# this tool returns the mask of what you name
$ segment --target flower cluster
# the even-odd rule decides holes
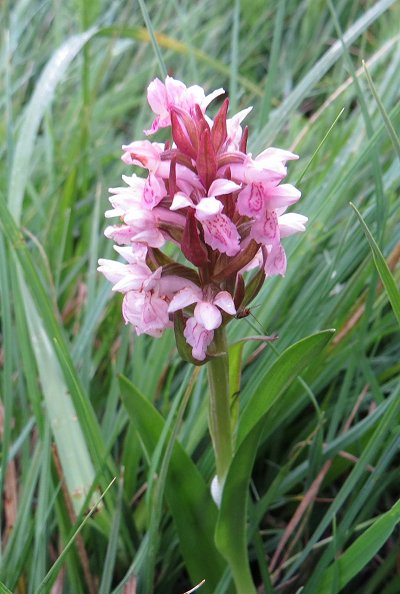
[[[286,257],[280,239],[304,230],[307,217],[293,213],[286,213],[287,208],[299,200],[301,194],[293,185],[281,183],[287,174],[286,162],[298,158],[294,153],[276,148],[268,148],[254,158],[247,150],[248,129],[241,126],[251,107],[227,119],[229,100],[225,99],[213,121],[205,112],[209,103],[224,92],[221,88],[207,96],[200,86],[187,87],[181,82],[167,76],[164,84],[156,78],[148,87],[148,101],[156,117],[146,135],[153,134],[161,128],[171,128],[172,140],[162,143],[135,141],[123,147],[122,160],[128,165],[135,165],[147,171],[147,177],[123,176],[126,187],[110,188],[112,209],[106,212],[106,217],[119,217],[119,224],[107,227],[105,235],[116,243],[115,249],[127,262],[99,259],[99,269],[114,285],[112,290],[124,293],[122,310],[125,321],[134,325],[137,334],[161,335],[166,328],[175,326],[178,347],[185,358],[201,363],[211,354],[214,331],[233,317],[250,302],[259,291],[266,276],[285,275]],[[160,250],[169,241],[179,247],[176,261]],[[251,278],[244,279],[244,272],[254,270]]]

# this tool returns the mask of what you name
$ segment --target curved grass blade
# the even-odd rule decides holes
[[[96,33],[96,29],[92,28],[87,32],[73,36],[69,39],[57,50],[44,69],[38,81],[34,92],[25,110],[15,149],[10,179],[9,198],[9,208],[15,220],[19,223],[20,219],[23,199],[26,186],[30,173],[29,163],[31,163],[35,140],[42,119],[46,110],[52,101],[56,87],[63,78],[69,65],[84,46]]]
[[[380,98],[373,82],[365,61],[363,61],[363,66],[366,76],[369,87],[375,99],[385,124],[388,133],[392,141],[395,150],[400,160],[400,139],[396,132],[388,114],[387,113],[383,104]]]
[[[47,587],[60,570],[62,565],[69,550],[73,544],[76,538],[96,510],[115,481],[117,477],[114,477],[107,487],[91,508],[74,532],[66,544],[61,553],[50,569],[41,583],[34,592],[34,594],[40,594],[43,592],[48,592]]]
[[[365,235],[369,243],[372,253],[374,262],[382,282],[386,291],[394,313],[400,326],[400,292],[384,257],[362,216],[354,204],[350,203],[358,218]]]
[[[307,73],[300,82],[271,116],[267,125],[261,130],[259,135],[256,140],[256,146],[260,145],[264,146],[268,143],[272,143],[282,126],[286,121],[289,116],[298,106],[316,82],[320,80],[332,66],[333,66],[343,53],[343,47],[340,40],[335,42],[332,46]],[[381,0],[377,2],[358,19],[347,31],[343,37],[344,44],[348,46],[352,43],[374,22],[391,6],[395,3],[395,0]],[[268,136],[266,141],[266,132]]]
[[[398,500],[389,511],[385,513],[372,524],[336,561],[336,562],[325,570],[323,578],[318,587],[318,594],[335,594],[341,591],[350,581],[355,576],[361,571],[378,552],[388,539],[393,532],[395,528],[400,522],[400,500]],[[332,591],[332,583],[334,572],[338,572],[338,586]]]

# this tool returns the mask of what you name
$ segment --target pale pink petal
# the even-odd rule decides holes
[[[118,253],[130,264],[142,261],[144,262],[146,258],[148,249],[145,245],[137,243],[138,244],[133,244],[129,246],[120,246],[114,245],[114,250]]]
[[[126,245],[131,243],[132,238],[133,234],[132,229],[127,225],[121,225],[117,226],[109,226],[105,229],[104,234],[107,238],[112,239],[117,243],[122,245]]]
[[[186,287],[180,291],[174,296],[169,305],[168,310],[171,313],[185,308],[194,303],[197,303],[202,297],[202,292],[200,288],[196,287]]]
[[[135,141],[127,145],[122,146],[124,153],[122,157],[123,162],[131,166],[131,164],[146,168],[150,171],[154,173],[157,171],[161,161],[161,154],[164,149],[164,145],[159,143],[152,143],[147,140],[143,141]]]
[[[286,237],[306,230],[305,226],[308,220],[308,217],[295,213],[288,213],[278,217],[278,221],[280,232],[280,237]]]
[[[299,200],[301,196],[301,192],[291,184],[281,184],[277,186],[272,186],[265,189],[265,195],[266,201],[268,208],[273,209],[284,207],[286,207],[293,204]]]
[[[184,332],[184,336],[187,342],[192,348],[192,354],[194,358],[200,361],[204,360],[206,356],[207,348],[213,339],[214,333],[213,331],[208,331],[200,324],[196,322],[195,318],[189,318],[186,323]]]
[[[193,201],[187,196],[183,193],[181,192],[177,192],[174,196],[170,209],[172,211],[176,210],[190,206],[194,206]]]
[[[165,275],[160,278],[159,285],[159,294],[165,296],[172,299],[175,295],[177,293],[183,289],[189,287],[196,291],[198,288],[198,286],[187,278],[175,275]],[[201,290],[198,297],[201,298]]]
[[[226,216],[222,214],[217,214],[202,221],[202,224],[204,232],[205,242],[211,247],[218,250],[222,253],[225,253],[229,256],[235,256],[240,250],[240,236],[234,223]]]
[[[149,85],[147,91],[147,96],[148,102],[152,110],[156,114],[160,114],[167,110],[167,94],[165,86],[157,77]]]
[[[98,262],[99,265],[97,269],[100,272],[105,276],[107,280],[114,284],[118,282],[125,274],[125,269],[126,265],[120,262],[112,260],[104,259],[99,259]]]
[[[199,221],[203,221],[218,214],[222,211],[223,207],[222,203],[214,197],[212,196],[210,197],[202,198],[196,206],[196,217]]]
[[[138,263],[131,265],[124,265],[125,269],[125,272],[123,276],[113,287],[113,291],[125,293],[128,291],[134,291],[141,290],[145,282],[151,275],[151,271],[147,265],[143,263]]]
[[[227,128],[227,138],[225,142],[225,150],[229,151],[234,150],[238,150],[240,141],[242,136],[242,132],[241,123],[252,109],[252,106],[239,112],[231,118],[226,120]]]
[[[251,236],[257,243],[266,244],[271,244],[279,242],[280,238],[278,222],[278,219],[275,211],[265,210],[255,221],[251,230]]]
[[[278,275],[284,276],[286,269],[287,264],[285,252],[281,244],[277,244],[271,247],[268,251],[268,255],[266,260],[264,269],[267,276],[271,276]]]
[[[199,301],[196,306],[194,310],[194,317],[198,323],[202,325],[206,330],[214,330],[220,326],[222,322],[222,317],[221,313],[217,307],[211,303],[204,301]]]
[[[226,291],[220,291],[213,300],[213,304],[218,306],[222,310],[231,315],[236,315],[236,309],[232,297],[230,293]]]
[[[160,203],[162,199],[166,196],[166,190],[165,185],[162,179],[158,179],[153,173],[150,173],[147,179],[143,189],[143,198],[142,203],[145,208],[152,209]]]
[[[208,196],[217,196],[221,195],[228,194],[235,192],[242,187],[231,180],[221,179],[216,179],[211,184],[208,192]]]
[[[238,212],[242,215],[251,217],[259,215],[264,208],[265,201],[264,198],[264,191],[262,183],[250,183],[245,186],[238,195],[237,204]]]
[[[165,238],[163,234],[160,230],[156,228],[150,229],[145,229],[136,233],[132,235],[132,241],[141,242],[147,244],[149,247],[160,248],[165,244]]]
[[[276,159],[284,163],[289,160],[298,160],[299,156],[289,151],[278,148],[273,147],[269,147],[260,153],[256,159],[261,160],[265,158],[271,158]]]
[[[204,113],[208,105],[217,97],[223,94],[225,94],[225,90],[222,88],[220,88],[216,90],[207,95],[200,103],[200,106],[203,112]]]
[[[187,91],[186,85],[182,82],[169,76],[167,76],[165,80],[165,86],[167,94],[168,105],[179,105],[185,100],[185,96]]]

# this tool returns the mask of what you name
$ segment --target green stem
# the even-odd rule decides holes
[[[216,351],[215,356],[208,363],[208,376],[210,392],[209,409],[209,427],[215,455],[218,481],[222,487],[233,455],[230,410],[229,371],[228,350],[225,329],[221,327],[215,331],[214,340],[214,344]]]

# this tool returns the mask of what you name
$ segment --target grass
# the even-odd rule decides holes
[[[3,2],[1,51],[0,272],[1,349],[0,354],[1,520],[0,593],[111,593],[180,594],[206,579],[199,592],[232,593],[232,577],[213,540],[218,514],[208,494],[214,464],[207,427],[207,375],[179,361],[172,332],[157,340],[137,336],[121,322],[120,301],[96,272],[97,258],[110,256],[111,247],[102,235],[108,191],[128,169],[119,161],[120,145],[142,137],[151,117],[145,98],[146,85],[164,69],[189,84],[226,88],[236,109],[254,105],[249,118],[251,150],[256,153],[270,144],[295,150],[302,158],[289,166],[290,183],[298,182],[303,196],[298,208],[310,218],[306,234],[286,240],[289,264],[287,277],[266,282],[247,318],[230,323],[230,341],[256,334],[280,334],[274,349],[249,340],[243,348],[240,408],[245,427],[262,420],[257,435],[242,436],[243,477],[252,469],[247,534],[243,535],[255,583],[267,593],[335,594],[388,594],[400,591],[398,531],[399,381],[399,168],[400,8],[394,0],[354,1],[221,2],[90,0]],[[273,399],[275,362],[288,360],[298,348],[304,359],[291,383]],[[310,335],[333,327],[337,330],[327,346],[316,350],[310,363],[299,345],[285,350]],[[228,551],[234,537],[226,534],[219,518],[216,538]]]

